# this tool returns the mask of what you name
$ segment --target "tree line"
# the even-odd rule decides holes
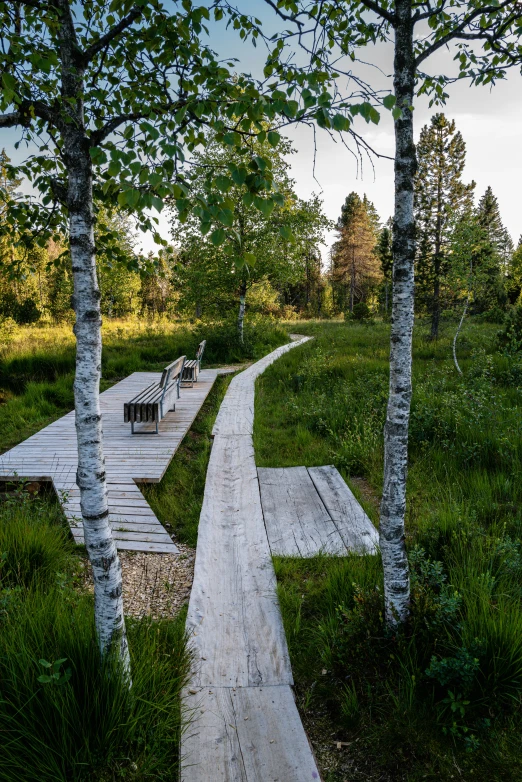
[[[331,314],[327,293],[328,282],[322,271],[320,246],[331,223],[325,215],[321,199],[315,195],[305,201],[296,196],[286,157],[294,151],[287,140],[281,138],[276,149],[267,142],[254,141],[254,151],[264,155],[272,165],[275,182],[282,195],[282,203],[262,212],[245,202],[241,185],[227,186],[227,197],[233,205],[223,244],[215,244],[210,236],[201,232],[197,214],[190,214],[182,224],[170,204],[172,244],[161,248],[156,255],[144,256],[137,246],[137,236],[130,216],[120,209],[97,204],[97,266],[101,312],[105,317],[159,316],[221,319],[247,300],[250,311],[279,316]],[[50,239],[45,247],[21,242],[21,237],[4,232],[0,244],[0,315],[23,325],[43,321],[59,322],[71,320],[74,315],[72,304],[73,284],[66,236]],[[205,151],[194,155],[187,179],[194,199],[203,194],[206,177],[219,176],[229,164],[241,162],[238,153],[221,146],[214,140]],[[8,154],[4,149],[0,155],[0,223],[6,224],[6,205],[18,192],[22,181],[12,175]]]
[[[416,233],[415,278],[415,312],[429,317],[431,338],[438,338],[442,312],[460,310],[469,297],[468,312],[494,320],[501,320],[507,307],[521,300],[522,282],[522,235],[516,248],[503,223],[497,198],[489,185],[475,205],[476,182],[463,183],[466,150],[464,140],[455,123],[439,112],[421,131],[417,149],[418,168],[414,185],[414,209]],[[392,220],[382,224],[374,205],[366,198],[352,192],[347,197],[336,225],[338,237],[331,250],[330,274],[335,312],[363,318],[371,313],[389,316],[392,267]]]

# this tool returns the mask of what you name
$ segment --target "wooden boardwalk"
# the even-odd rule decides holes
[[[188,610],[187,629],[194,658],[191,679],[183,694],[184,711],[191,720],[182,737],[181,782],[301,782],[319,780],[319,773],[296,707],[291,686],[293,682],[287,646],[276,594],[276,582],[264,523],[252,440],[255,379],[268,365],[288,350],[302,344],[302,340],[277,349],[233,379],[222,404],[213,430],[214,441],[209,463],[199,529],[194,581]]]
[[[159,434],[131,434],[130,424],[125,424],[123,418],[123,405],[149,384],[160,381],[161,372],[136,372],[99,395],[103,419],[104,445],[111,527],[118,549],[166,553],[178,553],[177,547],[156,517],[136,484],[143,483],[159,483],[184,436],[189,429],[214,383],[219,370],[202,370],[198,382],[191,388],[182,388],[175,412],[169,412],[159,425]],[[78,489],[75,482],[77,463],[77,448],[74,411],[53,423],[0,457],[0,480],[52,481],[77,542],[84,543]],[[136,424],[136,431],[155,431],[155,424]]]
[[[361,554],[376,554],[378,547],[378,532],[335,467],[328,465],[319,467],[258,468],[263,515],[272,555],[299,557],[310,557],[322,553],[333,555],[346,555],[349,551]]]

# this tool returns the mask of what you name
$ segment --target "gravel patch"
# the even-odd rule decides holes
[[[148,615],[155,619],[173,617],[188,602],[192,585],[195,557],[195,550],[178,542],[179,555],[140,552],[118,551],[122,570],[124,611],[126,615],[140,618]],[[88,591],[93,592],[93,583],[91,570],[87,560],[85,568],[85,587]]]

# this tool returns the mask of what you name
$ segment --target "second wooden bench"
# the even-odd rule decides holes
[[[158,424],[165,416],[168,411],[175,409],[175,400],[179,398],[181,381],[186,357],[182,356],[163,370],[160,382],[151,384],[130,401],[124,404],[124,423],[131,422],[131,434],[158,434]],[[146,430],[135,432],[134,423],[146,423],[155,421],[155,432]]]

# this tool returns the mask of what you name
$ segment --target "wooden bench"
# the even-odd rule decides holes
[[[138,433],[149,434],[158,434],[158,424],[164,417],[169,410],[175,410],[175,401],[171,408],[172,400],[179,398],[181,381],[186,357],[181,356],[163,370],[160,382],[151,384],[130,401],[124,404],[124,423],[130,422],[132,434]],[[134,423],[146,423],[148,422],[156,422],[155,432],[144,430],[140,432],[135,432]]]
[[[203,340],[199,345],[196,354],[196,358],[185,362],[183,371],[182,384],[185,385],[189,385],[193,386],[194,382],[197,382],[201,366],[201,362],[206,344],[206,340]]]

